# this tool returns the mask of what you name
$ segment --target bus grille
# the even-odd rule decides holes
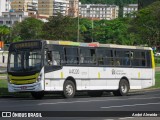
[[[9,80],[11,84],[21,85],[24,84],[31,84],[36,82],[38,77],[38,73],[34,74],[36,75],[24,76],[15,76],[9,75]]]

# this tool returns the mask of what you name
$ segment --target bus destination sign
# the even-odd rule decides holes
[[[14,46],[15,49],[19,49],[32,48],[39,48],[40,46],[40,42],[36,41],[38,42],[34,41],[35,42],[32,41],[30,42],[26,41],[28,42],[16,43]]]

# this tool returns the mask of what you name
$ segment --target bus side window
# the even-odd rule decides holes
[[[121,60],[120,62],[121,58],[122,51],[116,50],[115,52],[115,56],[114,65],[116,66],[120,66],[121,64]]]
[[[79,62],[78,57],[78,48],[74,47],[65,47],[64,51],[65,49],[65,58],[66,64],[78,64],[78,60]]]
[[[53,64],[54,65],[60,65],[60,52],[58,51],[52,51],[52,56],[53,62],[52,60]]]
[[[146,53],[143,51],[134,51],[133,58],[133,62],[132,62],[134,67],[146,67],[147,64],[146,59]]]
[[[48,65],[53,65],[52,62],[52,52],[51,51],[47,51],[47,55],[46,53],[47,57],[46,56],[47,60]]]
[[[90,49],[91,56],[91,60],[90,58],[92,64],[96,64],[96,58],[95,49]]]
[[[84,63],[84,58],[83,54],[80,54],[80,63]]]
[[[90,50],[89,48],[81,47],[80,50],[80,57],[79,55],[80,59],[80,64],[90,64],[90,59],[91,55]]]
[[[151,68],[151,56],[150,51],[147,51],[146,54],[147,63],[147,67]]]

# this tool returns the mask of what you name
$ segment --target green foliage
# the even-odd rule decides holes
[[[160,1],[158,1],[145,8],[141,10],[137,13],[137,17],[132,21],[133,27],[132,29],[136,32],[134,32],[139,38],[140,40],[141,38],[141,43],[144,44],[148,44],[149,46],[153,45],[157,46],[160,42],[160,22],[159,24],[160,18],[160,11],[159,7],[160,5]]]
[[[129,18],[120,18],[112,20],[91,20],[84,18],[79,18],[79,28],[78,25],[78,18],[73,18],[65,16],[60,15],[51,17],[47,20],[50,22],[43,23],[42,21],[34,19],[35,18],[29,18],[20,23],[14,24],[16,25],[11,28],[11,32],[12,42],[16,42],[22,40],[39,39],[62,40],[77,41],[78,35],[78,27],[79,29],[79,38],[80,42],[90,42],[111,43],[115,44],[134,45],[146,45],[146,44],[150,46],[158,45],[160,42],[160,11],[159,7],[160,5],[160,1],[159,1],[155,3],[143,9],[142,9],[136,13],[132,13],[138,16],[134,18],[127,17]],[[124,2],[124,0],[122,0],[118,2]]]
[[[44,38],[54,40],[69,40],[76,41],[77,37],[77,18],[72,19],[72,18],[65,16],[63,16],[59,14],[58,16],[54,16],[49,18],[49,22],[46,23],[43,28],[44,33],[43,36]]]
[[[28,18],[23,21],[19,23],[17,23],[14,27],[13,25],[12,32],[12,42],[23,40],[37,39],[41,39],[42,38],[41,36],[43,31],[42,30],[43,25],[44,23],[40,20],[38,20],[34,18]]]
[[[94,33],[96,40],[100,42],[101,43],[111,43],[131,45],[133,44],[131,38],[132,38],[130,34],[128,34],[128,27],[129,29],[128,21],[130,20],[126,19],[117,19],[109,21],[103,20],[99,21],[98,24],[94,29]]]
[[[0,40],[6,41],[7,38],[10,33],[10,31],[9,27],[5,26],[0,26]]]

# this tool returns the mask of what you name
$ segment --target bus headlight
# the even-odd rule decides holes
[[[7,75],[7,79],[8,83],[11,83],[9,75]]]
[[[37,83],[38,82],[42,80],[42,75],[41,72],[37,79]]]

